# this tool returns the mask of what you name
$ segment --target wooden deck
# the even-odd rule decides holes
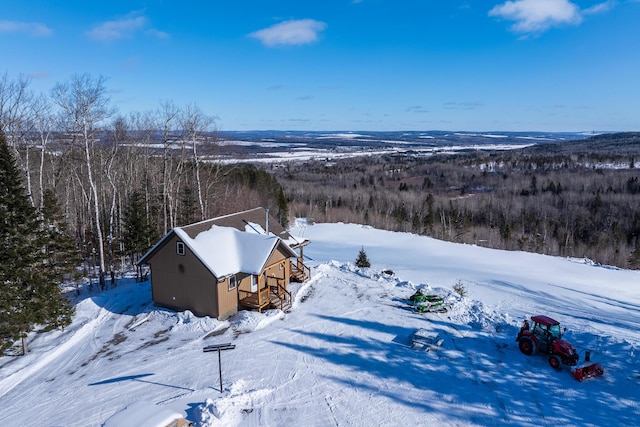
[[[268,280],[269,285],[264,287],[257,292],[251,292],[243,290],[238,290],[239,305],[245,308],[259,311],[260,312],[265,309],[273,308],[285,311],[289,310],[292,306],[292,297],[291,292],[286,289],[286,282],[284,278],[274,278],[270,277]],[[290,263],[290,276],[289,280],[302,283],[308,280],[311,276],[311,270],[298,258],[296,263]]]
[[[254,293],[244,291],[240,291],[240,305],[244,307],[262,312],[262,310],[270,308],[276,308],[285,311],[289,310],[292,305],[292,294],[281,285],[265,287],[264,288]]]
[[[239,304],[246,308],[257,310],[260,312],[272,303],[271,302],[269,296],[269,291],[268,287],[253,293],[244,291],[239,291]]]

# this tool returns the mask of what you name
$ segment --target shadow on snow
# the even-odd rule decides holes
[[[335,374],[328,377],[349,387],[384,396],[398,404],[430,413],[442,412],[443,419],[462,423],[524,425],[535,423],[539,425],[636,425],[638,411],[634,389],[637,385],[628,384],[621,388],[617,387],[618,375],[612,375],[579,383],[570,375],[568,366],[561,371],[552,371],[543,355],[525,356],[520,353],[514,340],[516,327],[508,328],[508,334],[483,330],[467,325],[456,325],[440,320],[431,320],[432,329],[441,333],[444,338],[443,347],[430,352],[414,350],[406,344],[409,336],[414,329],[373,321],[317,315],[321,319],[394,335],[393,346],[388,341],[299,330],[295,332],[327,343],[321,347],[285,342],[275,343],[313,356],[340,367],[333,372],[347,371],[347,375],[341,376]],[[371,386],[377,382],[366,381],[368,375],[384,379],[389,386],[382,389]]]

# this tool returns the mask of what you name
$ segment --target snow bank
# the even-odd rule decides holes
[[[185,414],[164,408],[158,406],[152,403],[143,401],[139,401],[128,406],[123,410],[117,413],[111,417],[104,423],[104,427],[122,427],[126,426],[145,427],[166,427],[172,422],[179,419],[184,418]]]

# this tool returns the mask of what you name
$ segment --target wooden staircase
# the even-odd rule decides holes
[[[271,286],[270,299],[270,306],[281,310],[287,313],[292,307],[292,293],[279,284],[276,286]]]
[[[291,263],[291,280],[302,283],[310,279],[311,275],[310,269],[302,261],[298,260],[297,264]]]

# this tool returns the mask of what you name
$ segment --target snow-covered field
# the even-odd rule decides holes
[[[452,425],[638,426],[640,414],[640,272],[610,268],[579,259],[567,259],[448,243],[409,234],[387,232],[356,225],[336,224],[299,225],[292,231],[313,241],[305,250],[314,273],[310,282],[295,286],[295,303],[291,312],[241,313],[224,322],[156,308],[151,303],[150,285],[123,280],[114,290],[81,294],[74,323],[65,330],[31,335],[29,355],[0,357],[0,425],[57,426],[99,426],[129,405],[144,400],[166,409],[183,412],[195,426],[341,426]],[[545,313],[567,326],[566,339],[604,365],[605,375],[578,383],[565,368],[555,372],[541,355],[523,356],[514,340],[523,318]],[[406,299],[421,287],[443,296],[452,306],[446,314],[417,314],[409,308]],[[409,335],[419,327],[440,333],[443,345],[428,352],[408,346]],[[202,352],[204,346],[231,342],[236,348],[222,352],[223,393],[219,391],[218,354]],[[356,269],[353,264],[362,246],[373,264],[370,269]],[[465,298],[452,291],[456,283],[468,290]]]

